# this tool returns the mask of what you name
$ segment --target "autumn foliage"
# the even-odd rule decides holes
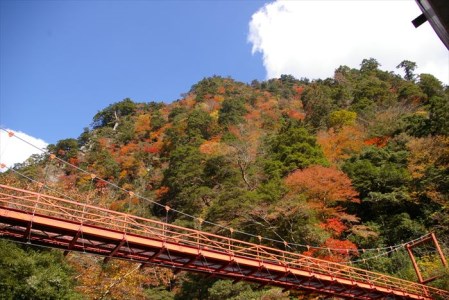
[[[233,237],[253,242],[258,235],[269,238],[260,241],[268,246],[286,249],[281,239],[293,244],[303,245],[298,252],[336,262],[356,261],[368,255],[356,248],[380,248],[414,239],[432,230],[443,236],[449,236],[449,190],[448,89],[430,74],[409,77],[415,80],[406,80],[391,72],[382,71],[374,58],[363,61],[359,70],[343,66],[337,69],[334,77],[323,80],[297,79],[289,75],[249,84],[217,76],[202,79],[174,103],[136,103],[128,99],[110,105],[95,115],[91,127],[85,129],[78,139],[66,139],[49,146],[49,152],[70,165],[45,155],[32,157],[14,168],[30,178],[45,182],[57,196],[67,193],[87,203],[192,228],[198,228],[197,217],[206,220],[202,229],[219,234],[229,235],[230,226],[236,230]],[[152,268],[141,270],[131,263],[114,261],[104,265],[97,259],[74,255],[70,262],[76,275],[71,275],[77,284],[76,290],[89,299],[186,299],[207,298],[215,285],[220,287],[222,282],[216,279],[200,282],[182,274],[173,277],[171,271]],[[374,271],[407,274],[411,270],[404,257],[391,253],[390,257],[360,266]],[[14,172],[0,173],[1,182],[19,187],[40,189],[36,183],[17,178]],[[258,298],[254,293],[235,292],[232,299]],[[171,209],[168,215],[164,209],[167,204]],[[406,269],[397,271],[397,264]],[[248,284],[246,291],[252,291]]]
[[[352,185],[351,181],[347,175],[334,167],[325,167],[317,165],[301,170],[297,170],[288,175],[285,181],[291,192],[296,193],[305,193],[311,200],[320,201],[329,204],[333,204],[337,202],[342,202],[347,201],[359,203],[358,194]]]

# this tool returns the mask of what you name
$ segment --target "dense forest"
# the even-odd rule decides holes
[[[389,246],[400,245],[430,232],[435,232],[443,249],[449,249],[449,89],[431,74],[415,74],[416,63],[405,60],[398,65],[398,73],[384,71],[376,58],[362,60],[359,70],[340,65],[332,78],[312,80],[287,75],[261,82],[242,83],[229,78],[214,76],[198,81],[181,99],[171,103],[139,103],[126,99],[112,104],[95,114],[91,123],[78,138],[64,139],[48,147],[48,153],[32,156],[27,161],[0,175],[0,182],[18,186],[29,186],[30,182],[19,176],[17,172],[80,200],[115,210],[197,229],[194,217],[207,220],[200,229],[227,236],[226,228],[236,228],[235,238],[256,242],[255,236],[263,236],[265,244],[283,249],[282,241],[288,241],[288,250],[416,281],[416,275],[406,250],[388,251]],[[113,260],[106,264],[98,257],[75,253],[64,257],[61,252],[0,240],[0,293],[7,299],[269,299],[319,299],[319,295],[305,295],[296,291],[284,292],[280,289],[218,279],[183,272],[175,275],[172,270],[157,267],[139,268],[132,262]],[[431,249],[427,248],[416,253],[425,275],[447,274],[431,284],[449,290],[449,275]],[[110,185],[106,181],[142,197],[129,201],[128,195]],[[49,152],[72,165],[52,159]],[[162,208],[166,205],[173,209],[168,213]],[[93,178],[79,169],[95,174]]]

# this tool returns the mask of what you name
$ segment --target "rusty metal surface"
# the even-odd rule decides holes
[[[176,273],[182,270],[207,273],[213,276],[256,282],[262,285],[278,286],[287,289],[305,290],[357,299],[433,299],[437,297],[449,300],[449,292],[393,277],[315,258],[200,231],[173,225],[55,197],[3,185],[0,185],[0,235],[9,238],[62,249],[67,253],[71,251],[79,251],[104,256],[106,261],[114,257],[136,261],[143,264],[154,264],[174,268]]]

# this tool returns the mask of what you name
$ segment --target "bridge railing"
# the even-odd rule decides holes
[[[273,264],[290,269],[294,269],[341,279],[378,286],[393,290],[397,290],[420,295],[430,294],[448,296],[449,292],[393,277],[357,268],[278,249],[221,236],[197,230],[182,227],[154,220],[139,217],[90,205],[12,187],[0,184],[0,206],[27,212],[31,215],[44,215],[81,224],[107,228],[123,233],[147,237],[165,242],[223,253],[232,257],[242,257],[266,264]]]

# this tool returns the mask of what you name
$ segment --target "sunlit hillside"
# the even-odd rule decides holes
[[[233,237],[254,242],[263,235],[265,244],[284,250],[286,240],[291,251],[380,272],[416,281],[416,275],[406,251],[388,251],[388,247],[402,244],[434,231],[444,249],[449,249],[449,88],[430,74],[414,74],[416,65],[409,61],[398,62],[402,76],[381,70],[378,62],[373,58],[362,60],[359,70],[340,65],[335,71],[334,77],[316,81],[284,75],[277,79],[247,84],[216,76],[203,79],[186,92],[182,99],[173,103],[136,103],[131,98],[114,103],[93,115],[92,122],[77,139],[64,139],[47,148],[58,160],[47,154],[38,155],[0,175],[0,182],[24,187],[33,185],[18,173],[45,183],[51,189],[79,200],[111,209],[198,229],[197,219],[207,220],[201,226],[202,230],[229,236],[229,227],[236,230]],[[298,299],[320,299],[315,295],[308,295],[240,282],[234,285],[229,281],[184,273],[174,275],[171,270],[154,267],[140,269],[132,262],[113,260],[106,265],[97,257],[73,253],[64,258],[59,251],[28,247],[0,240],[0,292],[8,299],[172,299]],[[440,261],[424,250],[417,254],[426,272],[440,272]],[[449,289],[448,276],[432,283],[443,289]]]

